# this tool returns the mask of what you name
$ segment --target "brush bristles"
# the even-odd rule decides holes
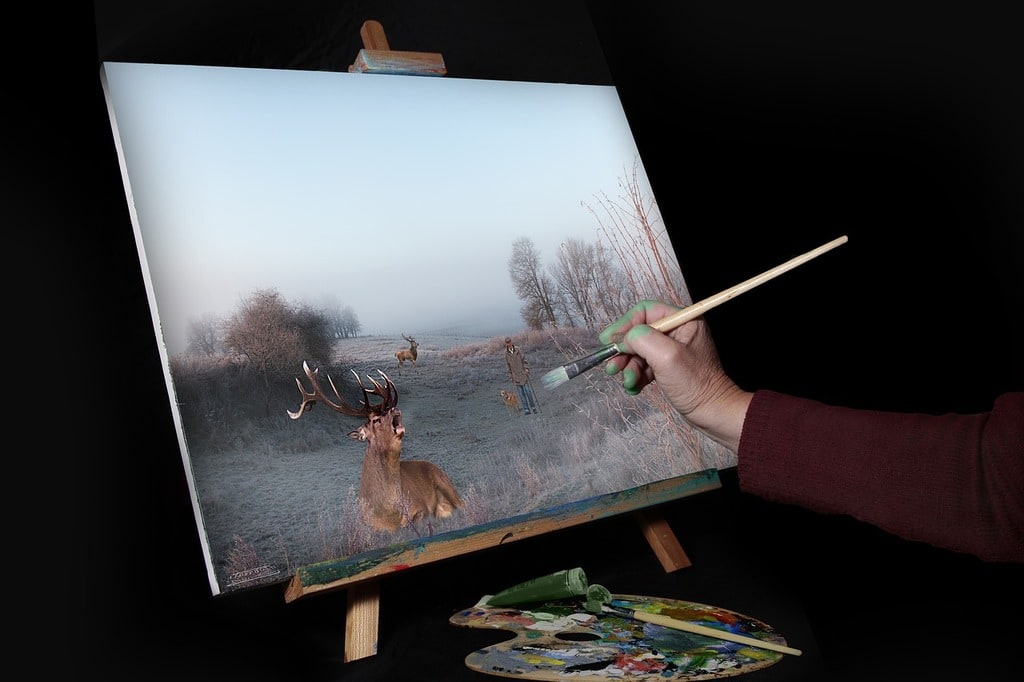
[[[546,373],[542,378],[542,383],[545,388],[550,389],[556,388],[569,380],[567,371],[564,367],[560,367]]]
[[[610,344],[593,353],[549,372],[541,380],[547,388],[554,388],[579,375],[595,367],[602,362],[618,354],[619,350],[615,344]]]

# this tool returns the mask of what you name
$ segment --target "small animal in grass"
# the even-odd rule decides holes
[[[499,394],[510,415],[517,416],[520,414],[520,404],[518,396],[514,393],[501,389],[500,388]]]

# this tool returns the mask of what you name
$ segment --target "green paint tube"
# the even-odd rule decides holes
[[[486,606],[515,606],[546,601],[566,599],[586,595],[588,588],[587,578],[582,568],[577,567],[560,571],[523,582],[506,589],[487,599]]]

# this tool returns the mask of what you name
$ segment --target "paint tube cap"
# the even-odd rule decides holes
[[[586,599],[584,608],[587,612],[594,613],[601,613],[604,605],[609,604],[612,598],[611,592],[605,587],[599,584],[591,584],[586,591]]]
[[[523,582],[506,589],[487,599],[486,606],[514,606],[547,601],[554,601],[582,596],[587,593],[588,584],[586,575],[582,568],[577,567],[560,571],[544,576]]]

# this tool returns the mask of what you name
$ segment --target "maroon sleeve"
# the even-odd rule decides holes
[[[848,515],[903,538],[971,554],[988,561],[1024,562],[1024,393],[1009,393],[999,397],[989,413],[970,415],[930,415],[883,412],[831,406],[764,390],[756,392],[748,409],[738,450],[738,475],[741,490],[775,502],[799,505],[820,513]]]

